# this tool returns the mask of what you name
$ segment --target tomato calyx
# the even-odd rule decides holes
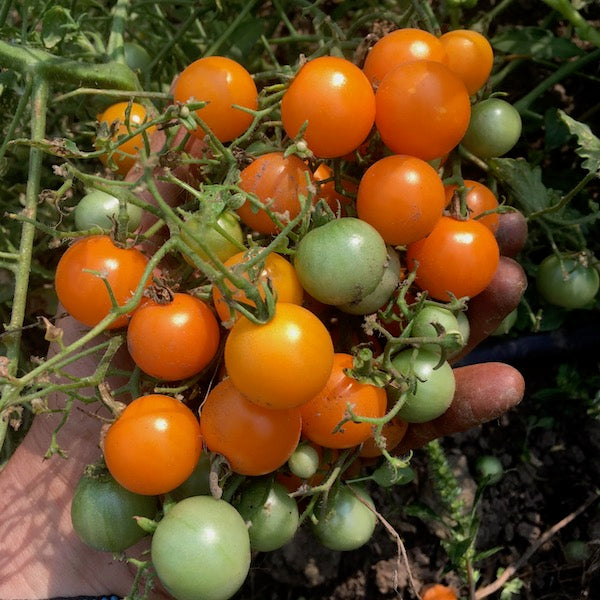
[[[174,292],[170,288],[165,285],[161,285],[153,284],[144,290],[143,295],[146,298],[158,304],[164,305],[168,304],[172,302],[174,297]]]

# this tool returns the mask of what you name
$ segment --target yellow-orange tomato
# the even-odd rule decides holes
[[[318,188],[317,197],[324,200],[336,215],[340,210],[340,214],[345,214],[344,207],[352,203],[352,198],[337,190],[333,170],[326,163],[321,163],[313,173],[314,179],[318,184]],[[342,176],[340,183],[343,190],[351,195],[357,193],[358,186],[355,182]]]
[[[404,155],[391,155],[377,161],[366,170],[359,184],[356,206],[359,218],[373,226],[389,245],[404,245],[420,239],[429,234],[442,215],[445,205],[444,184],[434,168],[424,161],[416,157]]]
[[[383,426],[382,431],[382,435],[385,440],[385,449],[389,451],[393,450],[402,440],[408,428],[408,423],[396,417],[394,417]],[[358,456],[365,458],[374,458],[382,455],[381,449],[377,444],[373,436],[371,436],[364,442]]]
[[[307,401],[320,391],[328,380],[333,363],[334,351],[330,335],[322,322],[304,307],[289,303],[277,303],[273,318],[265,324],[255,324],[242,316],[236,321],[226,340],[224,358],[226,370],[235,386],[251,401],[268,408],[277,409],[296,407]]]
[[[202,448],[202,437],[198,420],[192,411],[180,401],[162,394],[152,394],[140,397],[130,403],[119,417],[108,429],[103,446],[104,457],[108,468],[113,477],[125,488],[135,493],[147,495],[157,495],[171,491],[188,478],[198,463]]]
[[[117,123],[116,130],[112,138],[115,142],[119,138],[127,136],[135,132],[147,119],[146,109],[142,105],[137,103],[120,102],[108,107],[103,113],[98,116],[98,121],[106,123],[110,127]],[[117,167],[117,172],[125,176],[135,163],[144,144],[144,134],[138,133],[118,146],[112,157]],[[109,154],[101,154],[100,159],[105,166],[109,163]],[[150,125],[144,132],[149,138],[156,128]]]
[[[218,349],[220,337],[219,325],[216,318],[208,305],[198,298],[184,293],[174,293],[171,302],[160,303],[147,299],[137,308],[132,317],[127,330],[127,345],[131,356],[138,367],[148,375],[167,381],[181,380],[198,374],[212,361]]]
[[[427,586],[422,590],[421,595],[421,600],[457,600],[457,595],[455,591],[451,588],[447,586],[440,584],[432,584]]]
[[[488,79],[492,70],[494,57],[492,47],[487,38],[478,32],[472,30],[459,29],[450,31],[441,36],[439,40],[447,55],[449,68],[463,80],[468,91],[472,95],[481,89]]]
[[[383,79],[376,92],[376,126],[385,145],[396,154],[408,154],[427,161],[442,157],[456,147],[463,137],[469,124],[471,112],[470,97],[462,80],[442,63],[426,60],[420,60],[401,64],[389,71]]]
[[[317,157],[324,158],[340,157],[357,149],[364,141],[371,131],[375,115],[375,104],[373,90],[367,78],[361,69],[347,59],[330,56],[324,56],[310,60],[303,65],[283,96],[281,106],[281,117],[285,132],[294,139],[307,122],[303,136],[309,148]]]
[[[259,287],[260,297],[265,297],[262,285],[270,284],[276,297],[276,302],[284,302],[301,305],[303,301],[303,290],[292,264],[281,255],[272,252],[267,255],[266,259],[249,268],[245,266],[253,257],[253,252],[239,252],[228,259],[224,264],[228,269]],[[220,290],[215,286],[212,293],[214,306],[222,322],[227,322],[239,318],[239,313],[231,309]],[[254,302],[248,299],[245,293],[234,285],[230,280],[226,280],[226,284],[232,291],[232,298],[237,301],[247,303],[254,306]]]
[[[303,435],[309,440],[326,448],[351,448],[364,442],[372,436],[372,427],[371,423],[346,422],[337,430],[337,426],[347,417],[347,409],[351,408],[355,415],[372,418],[380,418],[386,413],[387,397],[384,389],[370,384],[364,384],[345,374],[345,369],[352,368],[353,360],[351,355],[344,353],[336,353],[330,376],[324,388],[310,400],[301,406]]]
[[[485,212],[494,210],[498,208],[498,200],[494,193],[486,186],[474,180],[464,180],[464,184],[466,191],[466,203],[469,210],[469,217],[477,220],[495,233],[498,228],[499,222],[499,214],[496,212],[480,217]],[[454,194],[459,186],[452,184],[445,186],[446,205],[450,204]]]
[[[260,156],[241,171],[239,185],[241,189],[250,194],[256,195],[259,201],[271,211],[284,225],[295,218],[300,212],[302,207],[299,197],[310,198],[310,190],[313,184],[313,177],[309,168],[302,159],[295,155],[285,156],[283,152],[272,152]],[[237,211],[240,218],[248,227],[260,233],[267,234],[274,234],[279,232],[280,228],[264,209],[254,207],[248,199]]]
[[[418,60],[429,60],[447,64],[448,60],[446,53],[439,39],[429,32],[414,28],[403,28],[391,32],[382,37],[370,50],[365,60],[363,67],[364,72],[374,87],[379,85],[388,71],[402,63]]]
[[[258,476],[273,472],[284,464],[294,451],[299,441],[301,430],[301,419],[299,409],[294,407],[276,410],[272,410],[256,404],[247,399],[234,385],[230,379],[224,379],[212,389],[201,408],[200,420],[204,438],[209,451],[220,453],[226,458],[234,472],[244,475]]]
[[[234,60],[220,56],[209,56],[194,61],[181,72],[175,83],[173,91],[174,100],[183,103],[193,100],[199,102],[207,102],[206,106],[196,111],[198,116],[222,143],[231,141],[245,132],[253,121],[253,115],[239,107],[256,110],[258,105],[258,93],[253,78],[245,68]],[[200,127],[192,131],[193,135],[202,138],[206,135],[205,131]]]

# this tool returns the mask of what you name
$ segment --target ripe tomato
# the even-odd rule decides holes
[[[119,199],[112,195],[100,190],[91,190],[80,199],[73,212],[76,230],[85,230],[90,229],[96,226],[105,229],[111,229],[119,216],[120,205]],[[142,208],[131,203],[127,203],[126,208],[128,219],[127,229],[131,232],[136,230],[140,225],[143,212]]]
[[[202,449],[202,440],[199,422],[193,412],[180,401],[168,396],[159,394],[153,394],[137,398],[128,405],[119,417],[109,428],[106,435],[103,448],[105,461],[112,476],[125,488],[135,493],[149,495],[159,495],[170,491],[185,481],[197,465]]]
[[[485,289],[492,279],[499,262],[499,249],[495,237],[486,226],[472,219],[466,220],[458,220],[451,217],[443,216],[428,237],[408,245],[406,258],[409,270],[413,270],[418,261],[418,266],[415,282],[422,290],[426,290],[432,298],[443,301],[450,301],[450,293],[457,297],[473,297]]]
[[[318,301],[325,304],[336,305],[360,301],[374,290],[381,280],[388,260],[386,244],[377,230],[365,221],[352,217],[342,217],[331,221],[308,232],[298,244],[294,258],[294,265],[299,279],[305,291]]]
[[[260,156],[241,171],[239,187],[247,193],[256,195],[259,201],[277,216],[284,225],[295,218],[300,212],[301,208],[299,197],[303,196],[308,200],[313,184],[313,176],[307,164],[297,156],[291,155],[286,158],[282,152],[272,152]],[[249,228],[264,234],[276,234],[280,229],[266,211],[261,208],[254,207],[251,201],[247,200],[237,211],[241,219]]]
[[[400,155],[391,155],[376,161],[366,171],[360,181],[356,205],[359,218],[371,224],[380,234],[388,245],[406,245],[422,238],[429,234],[442,215],[445,205],[444,184],[434,168],[423,160],[412,156]]]
[[[327,382],[333,364],[334,354],[333,344],[329,333],[323,323],[306,308],[294,304],[280,302],[276,305],[274,317],[266,324],[256,325],[244,317],[240,317],[233,326],[226,340],[224,356],[226,370],[234,385],[251,401],[261,406],[274,409],[281,409],[299,406],[317,394]]]
[[[453,399],[456,385],[453,371],[448,362],[444,361],[440,366],[440,357],[438,353],[422,349],[406,349],[394,356],[392,362],[395,369],[405,377],[415,376],[416,380],[415,387],[407,392],[406,400],[397,415],[401,419],[409,423],[423,423],[435,419],[447,410]],[[399,389],[389,386],[388,392],[391,402],[396,402],[399,397]]]
[[[414,61],[399,65],[390,71],[383,79],[376,92],[376,126],[384,143],[396,154],[407,154],[426,160],[440,158],[449,152],[460,142],[468,127],[471,109],[469,95],[463,82],[446,66],[438,62],[428,61]]]
[[[151,560],[160,581],[169,593],[179,600],[227,600],[235,595],[247,577],[251,561],[250,539],[245,521],[232,505],[224,500],[218,500],[210,496],[198,496],[185,499],[172,506],[160,521],[152,537]]]
[[[227,460],[232,470],[239,474],[253,476],[265,475],[274,471],[283,465],[291,455],[299,442],[302,423],[299,409],[295,407],[275,410],[261,406],[251,401],[238,390],[231,379],[225,379],[216,385],[210,392],[200,410],[200,421],[205,442],[210,451],[223,455]]]
[[[302,430],[305,437],[314,443],[327,448],[349,448],[359,445],[372,436],[372,427],[370,423],[347,422],[336,432],[336,427],[346,418],[348,406],[358,416],[373,418],[380,418],[385,414],[387,397],[384,389],[368,384],[362,383],[344,373],[346,369],[352,368],[353,360],[350,354],[336,352],[332,370],[325,387],[311,399],[300,407],[302,418]]]
[[[228,142],[243,134],[252,123],[253,116],[239,107],[256,110],[258,106],[258,93],[253,78],[245,68],[234,60],[220,56],[209,56],[194,61],[181,72],[176,81],[173,90],[173,97],[176,102],[185,103],[189,101],[207,102],[206,106],[196,111],[198,116],[221,142]],[[191,132],[195,137],[204,138],[206,131],[199,127]]]
[[[382,427],[382,435],[385,440],[385,447],[387,451],[393,450],[402,440],[408,428],[408,423],[395,416]],[[374,458],[382,455],[381,449],[377,444],[374,437],[372,436],[365,440],[359,453],[359,457]]]
[[[457,595],[455,591],[451,588],[447,586],[440,584],[431,584],[421,591],[421,600],[457,600]]]
[[[124,306],[142,283],[142,277],[148,261],[140,251],[134,248],[125,249],[116,247],[109,236],[90,236],[78,240],[67,249],[58,262],[55,275],[55,287],[59,301],[69,314],[88,327],[92,327],[99,323],[110,311],[112,307],[110,296],[102,277],[109,284],[118,306]],[[122,315],[108,326],[112,329],[125,326],[129,319],[129,315]]]
[[[146,109],[142,105],[135,102],[120,102],[106,108],[104,112],[98,116],[98,121],[106,123],[111,128],[116,122],[116,131],[111,139],[115,141],[136,131],[147,119]],[[124,175],[131,169],[138,158],[140,151],[144,145],[144,134],[140,133],[119,145],[112,155],[119,174]],[[100,161],[107,167],[109,160],[109,154],[101,154]],[[153,126],[146,129],[145,133],[149,138],[156,128]]]
[[[292,264],[282,256],[276,253],[272,252],[262,261],[249,268],[245,266],[255,255],[252,251],[237,253],[228,259],[224,264],[229,270],[259,286],[259,291],[261,298],[265,296],[261,286],[269,282],[275,294],[278,302],[286,302],[301,305],[303,300],[303,289]],[[226,299],[218,288],[214,285],[212,293],[214,305],[222,322],[226,322],[239,317],[239,313],[231,309]],[[232,298],[238,302],[247,303],[254,306],[254,302],[248,299],[245,293],[240,289],[235,287],[231,281],[226,280],[226,284],[232,291]]]
[[[340,157],[357,149],[370,133],[375,117],[375,102],[373,90],[367,78],[359,67],[344,58],[324,56],[309,61],[302,66],[284,94],[281,104],[281,116],[284,129],[291,138],[295,138],[304,124],[308,122],[303,136],[309,148],[317,157],[324,158]]]
[[[488,79],[492,70],[494,57],[492,47],[486,37],[475,30],[457,29],[449,31],[441,36],[439,40],[448,57],[448,65],[451,71],[458,75],[465,84],[470,95],[474,94],[481,89]]]
[[[481,158],[499,157],[509,152],[516,144],[520,137],[522,129],[522,122],[519,112],[508,102],[499,98],[492,97],[481,101],[473,106],[469,124],[464,136],[460,142],[468,151]]]
[[[572,257],[563,257],[561,261],[558,256],[552,254],[545,258],[538,267],[536,278],[537,289],[543,299],[554,305],[570,309],[581,308],[591,303],[597,295],[600,285],[598,272],[593,266],[589,266]]]
[[[342,177],[340,183],[343,190],[350,195],[346,195],[336,189],[336,183],[334,180],[334,171],[325,163],[321,163],[313,173],[314,180],[318,183],[317,199],[324,199],[335,215],[339,212],[344,215],[344,207],[352,203],[351,197],[357,193],[358,186],[355,182],[347,178]]]
[[[473,180],[464,180],[464,185],[466,192],[466,203],[469,210],[469,217],[476,219],[495,233],[498,228],[499,222],[499,214],[495,212],[482,217],[478,217],[485,212],[494,210],[498,208],[498,200],[494,193],[485,185]],[[454,193],[459,187],[454,184],[445,186],[445,191],[446,205],[451,203]]]
[[[146,298],[133,314],[127,329],[127,346],[130,354],[137,366],[148,375],[166,381],[180,380],[198,374],[210,364],[219,347],[220,334],[218,322],[208,305],[198,298],[184,293],[175,293],[169,303],[159,303]]]
[[[439,39],[429,32],[414,28],[405,28],[391,31],[383,37],[369,50],[362,69],[373,86],[377,88],[387,73],[394,67],[404,63],[416,60],[428,60],[447,64],[448,60],[446,53]]]

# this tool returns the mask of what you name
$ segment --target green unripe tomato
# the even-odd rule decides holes
[[[387,459],[371,474],[371,478],[380,486],[386,488],[396,485],[405,485],[413,481],[416,475],[415,471],[410,466],[402,467],[394,467]]]
[[[516,322],[518,314],[518,309],[514,309],[505,317],[497,328],[491,335],[496,336],[506,335],[512,328]]]
[[[563,550],[566,560],[571,563],[575,563],[582,562],[588,559],[590,555],[590,548],[587,542],[580,540],[571,540],[565,544]]]
[[[124,47],[125,61],[129,68],[136,72],[144,72],[148,70],[152,62],[152,58],[146,49],[136,42],[125,42]]]
[[[413,390],[406,391],[406,399],[398,414],[399,418],[410,423],[423,423],[437,418],[447,410],[453,399],[456,385],[453,371],[448,362],[444,361],[438,368],[440,357],[438,353],[421,349],[417,350],[408,349],[400,352],[392,358],[393,367],[404,376],[408,377],[413,373],[416,378],[416,384]],[[389,399],[395,403],[399,398],[399,390],[392,386],[388,386],[387,391]]]
[[[197,465],[194,470],[186,480],[176,488],[168,493],[176,502],[192,496],[207,495],[211,493],[209,480],[210,474],[210,453],[206,452],[202,452]]]
[[[522,121],[519,113],[510,103],[498,98],[488,98],[475,104],[472,108],[469,125],[461,143],[468,151],[481,158],[500,157],[510,151],[516,144],[520,137],[522,129]]]
[[[124,489],[109,473],[92,474],[84,474],[80,479],[75,489],[71,506],[71,517],[73,528],[82,541],[95,549],[108,552],[122,552],[142,539],[147,534],[137,523],[134,517],[138,516],[153,519],[156,515],[158,507],[157,497],[137,494]]]
[[[300,443],[288,460],[288,467],[293,474],[302,479],[307,479],[313,476],[318,470],[320,463],[320,458],[316,449],[308,443]]]
[[[410,336],[417,337],[437,337],[441,333],[436,329],[436,325],[442,328],[447,337],[445,340],[447,353],[451,354],[461,349],[466,342],[457,317],[453,312],[445,308],[433,305],[425,305],[414,318]],[[442,348],[440,344],[433,343],[431,344],[424,344],[421,348],[430,351],[440,353]]]
[[[289,494],[287,490],[283,485],[268,478],[254,480],[242,491],[240,499],[235,506],[241,515],[249,525],[248,530],[252,550],[263,552],[270,552],[282,547],[293,539],[299,524],[299,511],[295,500]]]
[[[487,482],[492,485],[500,481],[504,473],[504,469],[500,460],[496,457],[492,455],[481,455],[476,462],[476,470],[481,478],[488,478]]]
[[[74,210],[75,226],[77,230],[87,230],[97,226],[103,229],[112,229],[114,221],[118,219],[119,213],[119,202],[118,198],[100,190],[92,190],[84,195],[80,200]],[[135,231],[140,225],[143,212],[142,208],[131,203],[127,203],[128,227],[128,231]]]

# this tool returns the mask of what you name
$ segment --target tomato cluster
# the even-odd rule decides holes
[[[105,202],[104,192],[91,191],[75,214],[76,228],[86,234],[63,254],[56,273],[56,292],[65,310],[90,328],[110,329],[124,338],[143,391],[109,426],[101,446],[110,477],[131,494],[176,498],[153,532],[152,559],[161,582],[176,597],[228,598],[239,588],[248,571],[251,551],[271,551],[292,540],[300,521],[297,502],[288,493],[319,498],[309,506],[316,537],[329,549],[350,550],[368,541],[377,522],[367,487],[346,484],[339,475],[357,470],[378,482],[411,480],[392,454],[411,423],[424,423],[443,415],[454,397],[455,379],[448,358],[465,344],[468,335],[463,312],[467,301],[489,286],[498,264],[498,202],[492,190],[474,179],[443,179],[444,166],[465,138],[467,150],[483,158],[509,152],[521,129],[514,118],[509,138],[483,149],[479,121],[492,99],[478,100],[492,67],[492,48],[480,33],[456,30],[439,37],[411,27],[387,34],[371,48],[362,67],[335,55],[305,60],[274,106],[284,144],[236,153],[239,163],[217,184],[197,170],[195,200],[185,195],[179,212],[169,207],[174,198],[158,204],[168,228],[169,260],[156,259],[157,238],[146,239],[139,211],[146,200]],[[261,93],[247,69],[227,57],[211,56],[192,62],[175,81],[172,98],[190,135],[201,141],[208,161],[240,138],[250,142],[261,119]],[[99,118],[109,130],[97,144],[104,164],[123,176],[152,149],[150,137],[155,128],[141,106],[128,103],[112,106]],[[228,501],[207,496],[219,487],[212,475],[242,475],[243,482]],[[166,381],[179,385],[180,398],[153,390]],[[123,220],[127,226],[118,241],[108,231]],[[205,585],[202,573],[220,573],[222,578]],[[205,192],[212,185],[220,186],[214,197]],[[199,573],[192,582],[184,572]]]

